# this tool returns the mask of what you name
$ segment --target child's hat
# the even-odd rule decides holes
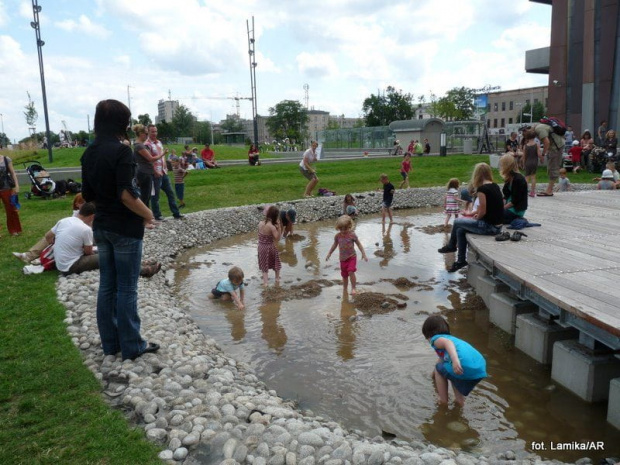
[[[572,143],[573,146],[577,146],[580,145],[580,142],[576,140],[575,139]]]
[[[601,179],[613,179],[613,173],[611,170],[607,169],[603,171]]]

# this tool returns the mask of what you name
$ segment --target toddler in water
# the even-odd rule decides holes
[[[327,255],[325,260],[329,260],[331,255],[338,246],[339,254],[341,274],[343,281],[343,287],[346,292],[350,278],[351,283],[351,294],[356,295],[356,271],[357,259],[355,249],[356,244],[361,251],[363,260],[368,261],[364,249],[355,233],[352,231],[353,225],[353,220],[348,215],[344,215],[337,219],[336,228],[339,232],[334,236],[334,242]]]
[[[456,403],[462,407],[465,402],[465,398],[478,383],[487,376],[485,359],[475,348],[468,343],[451,335],[448,322],[441,315],[432,315],[425,320],[422,329],[424,337],[430,342],[431,346],[436,352],[439,358],[433,373],[440,404],[448,404],[448,380],[452,384]]]
[[[383,190],[382,213],[382,223],[385,223],[386,214],[389,218],[391,224],[393,221],[392,211],[391,207],[393,200],[395,190],[394,186],[390,182],[388,176],[385,174],[380,174],[380,181],[383,185]]]
[[[282,224],[280,220],[280,212],[278,208],[274,206],[270,206],[265,213],[265,219],[259,222],[258,229],[258,258],[259,268],[262,273],[264,286],[268,285],[268,271],[272,268],[275,272],[275,282],[279,285],[281,264],[278,251],[276,244],[280,239],[282,232]]]
[[[445,197],[444,210],[446,217],[444,227],[447,227],[451,216],[454,215],[455,218],[458,218],[460,210],[458,201],[459,191],[459,180],[455,178],[451,178],[447,186],[447,192]]]
[[[235,266],[228,271],[228,278],[220,281],[218,283],[211,291],[208,298],[217,299],[228,300],[232,299],[240,311],[244,309],[244,283],[243,285],[244,273],[240,268]]]

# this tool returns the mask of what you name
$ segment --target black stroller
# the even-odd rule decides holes
[[[51,178],[49,174],[38,161],[27,161],[22,163],[24,166],[32,184],[31,191],[25,194],[26,198],[30,199],[33,195],[47,199],[55,197],[56,191],[56,183]]]

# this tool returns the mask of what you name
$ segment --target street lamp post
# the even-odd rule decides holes
[[[4,141],[5,143],[6,136],[4,132],[3,118],[3,114],[0,113],[0,118],[2,134],[2,140],[0,140],[0,147],[4,146]]]
[[[37,47],[39,64],[42,92],[46,130],[46,136],[48,143],[48,154],[49,162],[52,163],[53,161],[52,146],[49,125],[49,118],[48,114],[46,92],[42,48],[46,43],[41,39],[40,30],[39,14],[42,9],[42,7],[38,5],[38,0],[32,0],[33,14],[34,20],[30,24],[33,29],[35,29]]]

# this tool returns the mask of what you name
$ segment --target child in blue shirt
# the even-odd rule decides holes
[[[223,300],[228,300],[232,299],[240,311],[244,309],[244,283],[243,285],[244,273],[239,267],[234,267],[229,270],[227,279],[219,281],[215,288],[212,289],[209,298],[214,299],[220,298]],[[237,293],[238,290],[239,296]]]
[[[485,359],[475,348],[468,343],[451,335],[448,323],[441,315],[434,315],[427,318],[423,325],[422,330],[424,337],[429,341],[439,357],[439,361],[436,365],[433,375],[435,382],[440,404],[448,404],[448,379],[452,384],[455,396],[455,402],[462,407],[465,402],[465,398],[478,383],[487,376]]]

